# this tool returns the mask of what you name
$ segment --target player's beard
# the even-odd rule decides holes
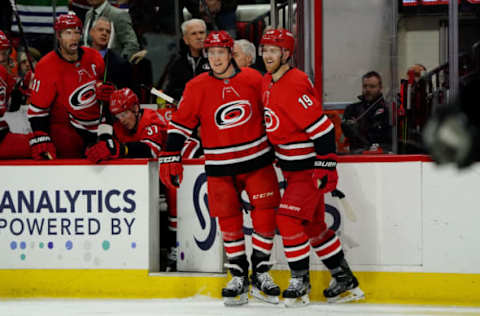
[[[60,50],[62,54],[68,60],[76,58],[78,56],[78,52],[79,42],[75,42],[71,43],[61,43],[60,46]]]

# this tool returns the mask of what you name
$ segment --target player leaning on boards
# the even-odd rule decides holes
[[[261,40],[260,45],[261,54],[267,70],[262,85],[262,90],[266,128],[269,141],[274,145],[275,153],[287,185],[277,213],[276,223],[282,237],[285,254],[291,273],[291,277],[288,288],[282,294],[287,306],[309,303],[310,282],[309,277],[309,255],[311,246],[333,276],[330,286],[324,290],[324,295],[329,302],[343,302],[362,299],[364,295],[360,288],[345,259],[340,241],[333,230],[328,229],[324,219],[325,209],[324,194],[335,189],[337,183],[334,126],[323,112],[315,89],[305,73],[296,68],[290,67],[289,60],[294,50],[294,36],[284,28],[266,31]]]
[[[273,265],[270,261],[275,229],[275,210],[278,206],[280,198],[277,178],[272,164],[274,152],[268,142],[263,122],[263,113],[260,90],[262,78],[257,71],[247,68],[239,69],[232,57],[233,39],[224,31],[212,31],[205,40],[205,47],[211,69],[210,73],[203,73],[194,78],[187,84],[178,108],[169,124],[166,149],[160,158],[160,178],[166,186],[173,189],[181,182],[183,170],[180,153],[185,140],[189,137],[196,126],[200,123],[208,187],[208,201],[210,214],[218,219],[228,260],[227,266],[232,274],[232,278],[222,292],[226,305],[247,304],[249,283],[248,274],[249,265],[245,251],[242,207],[239,197],[244,188],[254,209],[251,213],[254,231],[252,235],[252,295],[272,303],[278,303],[280,289],[273,281],[268,272]]]
[[[88,148],[85,153],[86,158],[95,163],[102,161],[120,158],[158,158],[166,140],[166,123],[158,116],[156,111],[149,109],[141,109],[137,95],[129,88],[123,88],[114,91],[110,97],[109,111],[114,117],[114,121],[113,126],[105,123],[99,125],[98,130],[98,135],[99,141],[94,145]]]

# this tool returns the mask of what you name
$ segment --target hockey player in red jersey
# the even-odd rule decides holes
[[[261,39],[261,51],[267,72],[264,77],[262,88],[265,120],[268,139],[274,146],[277,159],[287,184],[276,218],[276,223],[282,237],[285,254],[291,273],[289,287],[281,293],[287,306],[299,303],[308,304],[310,287],[309,276],[309,256],[311,247],[332,274],[332,281],[324,293],[329,302],[342,302],[361,299],[364,295],[358,286],[358,282],[346,262],[340,241],[333,230],[327,228],[324,218],[325,211],[324,194],[335,189],[337,181],[334,126],[323,112],[315,89],[305,73],[296,68],[290,67],[289,61],[294,49],[294,36],[285,29],[274,29],[266,32]]]
[[[32,149],[32,155],[34,159],[61,158],[78,158],[83,156],[86,145],[96,142],[96,135],[100,117],[100,108],[98,100],[107,102],[114,86],[108,84],[104,84],[99,80],[103,78],[104,68],[104,63],[100,54],[94,49],[79,46],[82,26],[81,20],[73,14],[67,14],[58,16],[54,25],[59,48],[49,53],[40,60],[36,67],[31,92],[31,103],[28,110],[28,116],[33,132],[33,136],[30,141]]]
[[[15,81],[8,73],[4,66],[0,65],[0,159],[4,159],[27,158],[31,157],[30,147],[28,143],[29,135],[23,134],[11,133],[7,123],[4,119],[4,115],[7,110],[10,94],[15,83]]]
[[[28,142],[29,136],[26,134],[21,134],[11,133],[8,125],[4,118],[4,115],[7,110],[10,101],[11,93],[15,85],[15,79],[8,71],[0,59],[0,159],[29,158],[31,154]],[[10,42],[2,31],[0,31],[0,54],[8,57],[8,52],[10,49]],[[18,108],[18,104],[14,106]]]
[[[99,142],[92,146],[86,150],[86,158],[95,163],[106,160],[125,157],[126,158],[157,158],[163,148],[166,138],[166,122],[162,121],[155,111],[148,109],[140,109],[139,100],[135,93],[130,88],[123,88],[113,92],[110,98],[110,113],[115,116],[115,121],[113,125],[104,124],[99,125]]]
[[[201,125],[201,137],[204,151],[208,188],[208,202],[211,215],[218,218],[228,260],[227,266],[232,274],[232,278],[222,292],[226,305],[242,304],[247,303],[249,283],[248,274],[249,264],[246,256],[241,202],[239,197],[242,190],[246,191],[254,208],[251,214],[254,231],[252,237],[252,295],[273,303],[278,303],[279,288],[273,281],[268,271],[272,266],[270,259],[275,229],[275,210],[278,206],[279,198],[278,182],[272,165],[273,152],[267,140],[263,123],[260,88],[262,78],[260,74],[252,69],[245,68],[241,70],[237,67],[232,57],[233,39],[224,31],[213,31],[207,37],[204,44],[212,71],[197,76],[188,83],[178,107],[169,124],[166,151],[160,157],[160,178],[167,187],[174,188],[181,182],[183,169],[180,154],[183,144],[197,125]]]

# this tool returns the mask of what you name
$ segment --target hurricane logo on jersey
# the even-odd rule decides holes
[[[243,124],[247,122],[251,118],[252,114],[252,108],[251,103],[247,100],[239,100],[231,102],[221,105],[215,112],[215,120],[216,124],[219,129],[226,129],[238,126]]]
[[[264,118],[266,130],[268,132],[273,132],[279,128],[280,122],[279,118],[276,114],[275,112],[268,108],[264,108]]]
[[[74,91],[70,96],[69,101],[70,106],[75,110],[82,110],[89,107],[97,103],[96,102],[95,85],[96,81],[94,80],[84,84],[76,89]]]

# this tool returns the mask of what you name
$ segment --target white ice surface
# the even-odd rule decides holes
[[[431,315],[480,315],[480,308],[427,306],[358,304],[331,305],[319,303],[313,303],[308,306],[288,309],[281,305],[268,305],[251,299],[248,304],[240,307],[224,307],[222,300],[200,297],[187,299],[112,300],[98,299],[94,300],[90,299],[14,299],[10,300],[0,299],[0,316],[161,316],[165,315],[182,316],[189,315],[193,316],[214,315],[237,316],[243,315],[268,316],[293,315],[298,316],[340,316],[377,315],[406,315],[410,316]]]

